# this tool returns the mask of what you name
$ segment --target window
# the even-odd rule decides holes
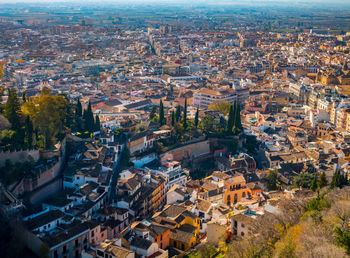
[[[104,254],[101,250],[97,250],[97,256],[102,257],[104,256]]]
[[[58,253],[57,249],[55,250],[54,251],[54,258],[58,258]]]
[[[243,198],[246,197],[246,192],[243,192],[242,195]]]
[[[75,242],[75,246],[77,247],[79,243],[78,239],[76,239]]]
[[[91,237],[94,237],[94,231],[91,231]]]
[[[244,228],[246,226],[243,224],[241,224],[242,228]]]
[[[67,246],[65,244],[63,247],[63,252],[64,254],[67,250]]]
[[[241,236],[244,236],[244,232],[241,232]]]

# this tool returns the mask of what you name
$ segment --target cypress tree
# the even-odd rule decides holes
[[[150,113],[149,118],[151,120],[155,117],[156,113],[156,108],[157,110],[156,106],[152,106],[152,109]]]
[[[81,131],[83,126],[82,115],[83,115],[82,112],[82,106],[79,98],[78,98],[75,108],[75,122],[77,131]]]
[[[187,125],[187,98],[185,98],[184,115],[183,113],[183,128],[186,129]]]
[[[310,189],[315,192],[316,191],[318,186],[317,181],[317,176],[315,173],[313,180],[312,180],[310,185]]]
[[[338,169],[334,174],[332,179],[330,187],[332,188],[330,189],[336,188],[334,187],[339,187],[340,185],[341,180],[340,176],[341,178],[340,172]]]
[[[241,121],[241,116],[240,111],[241,113],[240,104],[241,103],[237,102],[236,113],[236,126],[239,130],[240,128],[240,132],[243,129]]]
[[[88,107],[84,112],[83,119],[84,117],[84,129],[87,131],[92,132],[94,129],[94,119],[91,107],[91,103],[89,101]]]
[[[25,125],[25,141],[27,144],[28,148],[31,148],[33,143],[33,125],[31,120],[30,119],[29,115],[26,116]]]
[[[22,93],[22,102],[25,103],[26,101],[26,94],[24,93]]]
[[[175,121],[178,122],[180,121],[181,117],[181,109],[179,105],[176,107],[175,119],[176,117]]]
[[[96,113],[95,120],[95,131],[100,131],[100,125],[101,127],[100,123],[100,120],[98,115]]]
[[[228,117],[226,130],[228,134],[232,134],[232,130],[234,123],[234,112],[233,107],[234,106],[230,105],[230,108]]]
[[[161,126],[165,124],[164,109],[162,100],[160,100],[159,116],[159,123]]]
[[[4,115],[12,125],[12,129],[16,131],[20,129],[20,118],[21,116],[20,103],[15,89],[9,89],[8,92],[8,99],[4,109]]]
[[[194,124],[195,122],[195,128],[199,127],[198,126],[199,114],[199,109],[197,106],[197,110],[195,115],[195,119]]]
[[[171,116],[171,124],[174,128],[175,122],[175,113],[176,112],[172,111]]]
[[[327,179],[325,173],[326,172],[322,172],[319,178],[318,183],[319,188],[321,188],[327,185],[328,184]]]

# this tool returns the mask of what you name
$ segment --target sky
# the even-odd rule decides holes
[[[174,3],[178,2],[185,5],[210,3],[213,4],[224,4],[237,3],[242,4],[246,3],[251,6],[255,4],[261,3],[266,4],[266,2],[283,4],[284,3],[290,3],[294,5],[301,4],[299,3],[306,4],[330,4],[334,7],[337,7],[333,5],[340,4],[345,4],[350,6],[350,0],[196,0],[192,1],[184,0],[0,0],[1,4],[5,3],[9,3],[13,4],[18,3],[53,3],[58,2],[65,3],[70,2],[75,3],[79,3],[82,5],[92,3],[126,3],[130,4],[135,3],[154,3],[159,2],[164,4],[169,3]]]

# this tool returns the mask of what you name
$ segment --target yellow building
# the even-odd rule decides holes
[[[174,205],[167,205],[164,210],[160,212],[155,214],[152,219],[157,223],[161,224],[170,228],[171,229],[170,238],[170,246],[177,248],[181,250],[187,250],[195,245],[196,245],[199,236],[200,224],[200,218],[190,211],[185,206],[172,204]]]

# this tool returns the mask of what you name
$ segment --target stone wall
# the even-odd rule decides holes
[[[201,141],[185,145],[166,152],[164,153],[160,156],[161,160],[161,162],[165,161],[168,159],[172,160],[181,161],[180,162],[185,159],[191,159],[196,158],[196,157],[201,155],[210,153],[210,141],[208,140],[204,140],[202,141]]]
[[[9,152],[11,151],[0,152],[0,167],[5,165],[6,160],[10,160],[12,163],[19,162],[23,162],[28,161],[32,159],[35,161],[36,161],[39,159],[40,155],[40,151],[36,149],[32,149],[34,150],[29,150],[15,151]]]

